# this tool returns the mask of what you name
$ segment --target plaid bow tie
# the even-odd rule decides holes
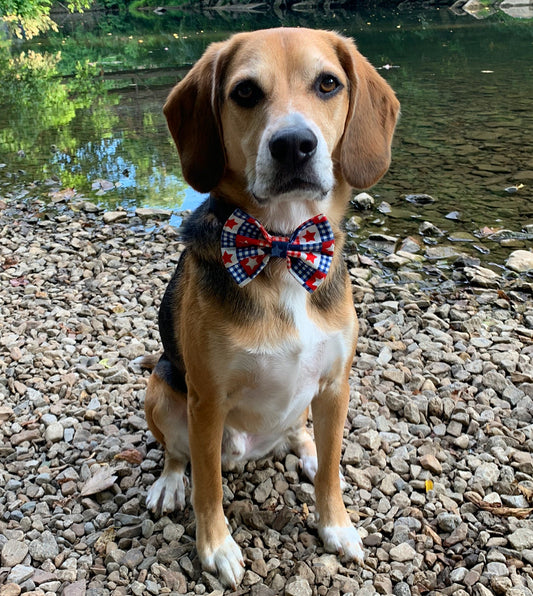
[[[286,259],[287,267],[292,274],[309,293],[315,291],[325,278],[331,265],[334,247],[334,237],[332,229],[326,217],[320,214],[304,222],[288,237],[270,235],[258,220],[237,208],[226,221],[221,234],[221,249],[224,264],[239,286],[244,286],[257,276],[264,268],[271,256]]]

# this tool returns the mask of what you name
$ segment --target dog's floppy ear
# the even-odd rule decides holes
[[[400,105],[392,89],[367,60],[359,53],[351,40],[342,39],[338,49],[339,57],[350,82],[350,105],[341,147],[340,163],[343,176],[352,187],[362,189],[372,186],[384,175],[390,165],[391,155],[391,143],[399,113]]]
[[[216,43],[210,45],[204,54],[183,79],[172,90],[163,108],[169,129],[177,147],[185,180],[198,192],[207,192],[216,186],[225,171],[225,157],[220,128],[218,101],[221,71],[221,53],[224,43]]]

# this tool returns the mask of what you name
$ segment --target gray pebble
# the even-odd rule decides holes
[[[12,539],[7,541],[3,546],[1,552],[1,562],[3,567],[13,567],[23,562],[28,552],[28,545],[24,542]]]
[[[38,562],[42,562],[48,559],[53,559],[59,554],[59,548],[55,537],[49,530],[45,530],[38,539],[32,540],[29,544],[29,552],[32,558],[33,559]]]

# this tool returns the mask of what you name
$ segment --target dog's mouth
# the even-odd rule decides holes
[[[292,200],[296,199],[309,200],[324,200],[329,194],[331,189],[325,189],[318,181],[306,178],[297,177],[293,177],[288,179],[278,179],[271,186],[268,193],[257,194],[252,187],[251,193],[254,199],[260,204],[264,204],[274,199],[283,199]]]

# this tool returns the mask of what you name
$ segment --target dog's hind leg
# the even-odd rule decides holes
[[[160,515],[185,507],[185,488],[188,482],[185,474],[185,470],[189,457],[187,422],[187,403],[185,394],[173,389],[165,380],[161,378],[157,366],[149,379],[145,402],[145,409],[148,425],[155,437],[165,447],[165,460],[163,472],[158,480],[152,486],[147,493],[146,504],[147,508]]]
[[[317,471],[317,452],[314,440],[306,427],[309,410],[307,407],[299,420],[298,424],[290,433],[288,437],[290,449],[299,457],[301,468],[304,474],[313,482]]]
[[[309,409],[308,407],[300,419],[300,424],[290,433],[288,438],[290,449],[299,457],[300,461],[301,470],[310,481],[314,483],[318,467],[317,450],[314,440],[306,426]],[[342,490],[346,489],[348,486],[343,475],[339,468],[339,476]]]

